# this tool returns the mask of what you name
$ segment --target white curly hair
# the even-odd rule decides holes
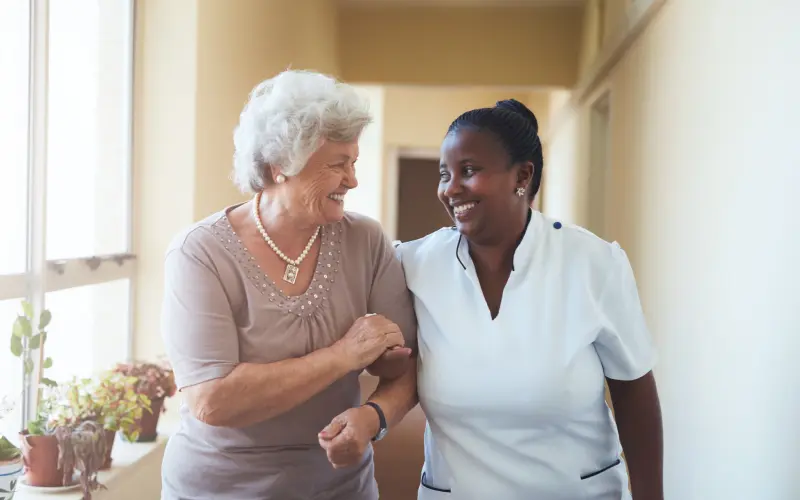
[[[357,93],[352,86],[342,83],[327,75],[309,71],[287,70],[257,85],[250,94],[249,100],[240,115],[240,121],[234,133],[233,181],[243,193],[256,193],[272,182],[267,166],[279,167],[284,176],[297,175],[305,166],[310,156],[317,150],[324,140],[346,142],[357,140],[365,127],[372,121],[368,101]]]

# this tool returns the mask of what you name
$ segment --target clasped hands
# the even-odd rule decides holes
[[[411,355],[411,349],[404,346],[404,339],[399,326],[380,315],[368,315],[358,319],[344,337],[332,346],[354,371],[383,366],[391,366],[404,363]],[[326,451],[328,459],[334,468],[342,468],[360,463],[368,445],[380,428],[380,421],[376,410],[368,405],[349,409],[335,417],[318,435],[320,446]]]

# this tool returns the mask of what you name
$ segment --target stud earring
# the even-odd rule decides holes
[[[516,189],[516,194],[518,197],[522,197],[525,193],[525,188],[520,187]]]
[[[276,183],[281,184],[285,182],[286,178],[283,174],[278,174],[276,177]]]

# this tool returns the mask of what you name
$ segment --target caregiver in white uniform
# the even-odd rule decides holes
[[[624,251],[580,228],[562,224],[528,208],[540,185],[543,163],[536,118],[523,104],[513,100],[499,102],[495,107],[468,111],[453,122],[442,146],[438,196],[457,224],[398,247],[419,322],[418,396],[428,420],[419,500],[614,500],[629,499],[628,476],[620,452],[626,451],[634,500],[662,500],[662,433],[659,403],[652,370],[657,355],[643,316],[632,270]],[[607,379],[616,415],[616,423],[604,399]]]
[[[662,430],[659,400],[652,371],[657,356],[642,313],[632,269],[624,251],[582,229],[551,220],[528,207],[540,186],[543,162],[536,118],[523,104],[513,100],[464,113],[452,123],[441,148],[439,198],[457,225],[397,247],[418,318],[418,352],[411,360],[418,367],[386,386],[372,401],[384,409],[387,418],[379,419],[376,412],[363,412],[360,419],[350,418],[347,411],[324,430],[336,438],[325,448],[335,468],[353,465],[370,441],[386,434],[419,399],[428,420],[425,436],[425,458],[417,500],[630,500],[626,465],[620,460],[624,448],[634,500],[662,500]],[[616,423],[604,399],[606,380],[615,410]]]

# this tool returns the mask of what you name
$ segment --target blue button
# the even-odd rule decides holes
[[[556,229],[560,229],[562,226],[561,222],[558,222],[558,221],[554,223],[553,226]]]

